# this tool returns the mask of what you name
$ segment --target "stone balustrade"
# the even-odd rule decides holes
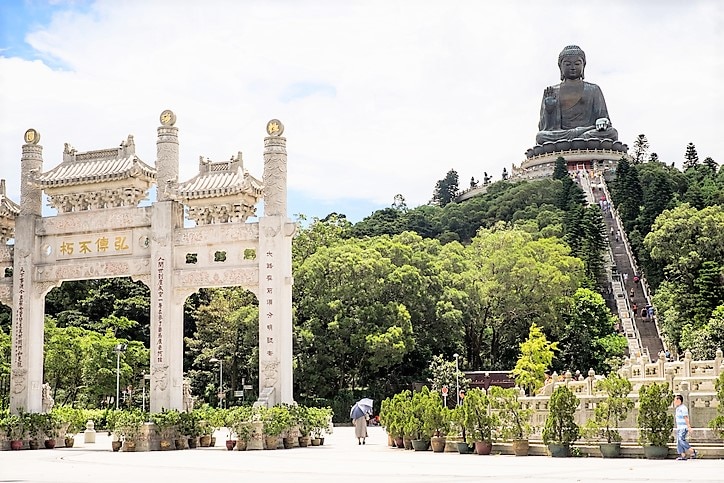
[[[644,356],[627,360],[618,372],[622,376],[628,378],[632,385],[632,391],[629,396],[635,402],[635,406],[626,419],[618,424],[624,442],[638,442],[637,420],[638,412],[638,392],[641,387],[648,384],[666,382],[675,394],[681,394],[689,410],[692,427],[692,439],[696,441],[720,441],[719,437],[709,429],[709,422],[716,417],[719,404],[715,389],[715,381],[724,370],[722,350],[718,350],[714,360],[693,361],[688,350],[681,361],[667,361],[664,354],[660,354],[656,362],[650,364]],[[596,381],[603,378],[590,370],[587,378],[575,381],[570,372],[565,373],[562,380],[545,385],[535,396],[523,396],[519,399],[524,407],[534,410],[530,420],[532,428],[530,435],[530,439],[540,439],[548,412],[549,399],[557,385],[567,385],[579,399],[579,405],[575,417],[576,422],[581,426],[593,417],[596,405],[607,397],[605,393],[596,389],[595,385]],[[674,415],[673,404],[670,410]]]

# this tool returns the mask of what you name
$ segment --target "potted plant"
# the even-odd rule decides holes
[[[467,441],[467,431],[465,427],[464,399],[463,403],[454,408],[451,412],[451,425],[458,430],[458,434],[461,436],[461,440],[456,443],[457,449],[460,454],[470,454],[474,448]]]
[[[619,422],[625,420],[629,412],[634,406],[634,402],[627,396],[633,388],[629,380],[612,372],[608,377],[596,382],[596,389],[605,393],[606,397],[595,406],[594,417],[587,421],[583,431],[587,434],[594,434],[606,441],[598,444],[603,458],[615,458],[620,456],[621,442],[622,438],[618,430]]]
[[[459,405],[461,422],[464,429],[465,441],[465,445],[474,444],[477,455],[488,455],[492,452],[493,430],[498,424],[498,416],[490,413],[490,399],[484,391],[480,389],[475,388],[468,391],[460,407]]]
[[[724,437],[724,405],[720,402],[724,400],[724,372],[720,374],[715,383],[716,396],[720,404],[717,407],[717,415],[709,422],[709,427],[717,433],[720,437]],[[718,352],[716,356],[720,356]]]
[[[46,419],[45,414],[39,413],[23,413],[21,417],[23,417],[29,440],[29,447],[31,450],[39,448],[39,441],[43,432],[43,430],[46,424]]]
[[[123,451],[127,452],[131,452],[135,451],[137,441],[141,433],[141,430],[145,419],[142,412],[135,410],[124,410],[119,413],[115,423],[115,432],[118,436],[119,440],[123,441]]]
[[[312,415],[311,408],[301,405],[287,405],[283,406],[289,411],[291,422],[290,427],[295,426],[298,432],[298,441],[299,447],[308,447],[311,443]]]
[[[561,385],[554,390],[549,400],[548,409],[545,425],[542,436],[544,444],[547,445],[551,456],[556,457],[567,457],[570,453],[570,445],[576,441],[580,435],[580,431],[575,419],[575,412],[578,405],[578,399],[572,391],[565,385]]]
[[[237,438],[236,445],[237,450],[245,451],[252,434],[252,426],[251,426],[253,411],[251,407],[247,406],[239,406],[230,410],[227,415],[227,425]]]
[[[53,407],[52,412],[58,420],[60,425],[60,434],[63,435],[65,447],[70,448],[74,447],[74,435],[83,430],[86,421],[84,411],[81,409],[68,406]]]
[[[423,416],[423,430],[425,438],[429,439],[433,452],[444,452],[446,441],[446,436],[449,430],[450,420],[450,411],[447,407],[443,406],[442,398],[437,391],[428,391],[424,402],[425,406]]]
[[[410,438],[412,442],[412,448],[416,451],[427,451],[430,444],[430,436],[425,433],[425,421],[430,391],[427,386],[423,386],[421,390],[413,393],[409,412],[407,415],[407,421],[405,425],[405,432]]]
[[[276,405],[262,411],[261,415],[263,423],[263,430],[265,437],[265,446],[269,451],[277,448],[279,438],[282,433],[290,428],[293,424],[292,417],[288,408],[280,405]],[[297,412],[297,423],[301,420],[301,413]]]
[[[524,456],[528,454],[529,442],[527,438],[530,430],[530,424],[529,419],[532,414],[532,409],[528,408],[524,408],[519,400],[520,390],[517,388],[510,388],[506,389],[496,386],[491,386],[489,391],[491,400],[491,406],[496,409],[500,424],[499,432],[501,437],[512,441],[512,447],[513,451],[516,456]]]
[[[56,441],[60,434],[62,422],[60,420],[53,412],[46,414],[42,414],[41,425],[42,423],[41,430],[45,435],[44,446],[47,449],[54,449],[56,445]]]
[[[644,453],[647,459],[665,459],[668,454],[668,442],[674,423],[674,417],[668,412],[674,396],[666,383],[654,383],[643,386],[639,391],[639,411],[637,420],[640,442],[644,448]]]
[[[200,412],[196,410],[189,412],[183,412],[179,414],[180,420],[180,432],[187,444],[188,448],[192,449],[197,447],[199,436],[203,433],[200,421]]]
[[[116,431],[117,422],[123,411],[121,410],[108,410],[106,413],[106,421],[107,429],[109,433],[113,438],[111,442],[113,452],[119,451],[123,443],[122,439],[121,434]]]
[[[406,420],[411,402],[411,393],[408,389],[394,395],[387,403],[383,402],[380,413],[380,420],[385,427],[388,433],[394,441],[396,447],[401,449],[405,448],[404,440]]]
[[[2,427],[10,443],[11,450],[20,450],[23,446],[23,441],[27,436],[27,431],[25,425],[25,419],[19,415],[11,415],[6,416],[2,421]]]
[[[159,413],[153,413],[150,415],[150,419],[156,426],[156,430],[160,440],[160,449],[163,451],[176,449],[175,440],[178,434],[180,422],[180,414],[176,409]]]

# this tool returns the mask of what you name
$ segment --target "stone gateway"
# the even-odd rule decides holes
[[[259,404],[293,403],[292,382],[291,242],[296,225],[287,218],[287,154],[282,122],[270,120],[264,142],[264,172],[261,181],[247,172],[240,152],[229,161],[215,162],[201,158],[197,176],[179,183],[178,129],[174,112],[167,110],[161,113],[157,136],[157,160],[153,167],[137,157],[133,136],[129,136],[116,148],[80,152],[66,143],[61,164],[45,172],[38,131],[30,129],[25,134],[21,160],[21,198],[19,206],[5,197],[4,180],[0,186],[0,267],[5,276],[0,279],[0,301],[13,309],[10,407],[12,411],[41,412],[48,404],[43,397],[43,363],[44,299],[49,290],[65,281],[127,276],[146,284],[151,291],[150,390],[150,410],[187,409],[190,405],[189,394],[184,392],[183,367],[183,305],[187,297],[202,287],[242,286],[256,294],[259,305]],[[157,187],[157,200],[149,206],[138,206],[154,183]],[[41,211],[43,193],[58,215],[44,218]],[[257,222],[248,222],[261,198],[264,202],[264,213]],[[15,246],[5,245],[9,238],[15,238]]]

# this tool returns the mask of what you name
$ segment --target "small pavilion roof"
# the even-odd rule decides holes
[[[150,182],[154,181],[156,176],[156,170],[143,162],[136,156],[133,136],[129,135],[127,140],[121,143],[120,147],[79,153],[73,148],[66,144],[63,156],[63,162],[51,170],[37,176],[35,182],[42,188],[91,184],[135,178],[140,178]]]
[[[244,193],[257,198],[262,196],[263,183],[249,174],[243,167],[243,163],[240,152],[237,157],[225,162],[213,162],[201,156],[199,166],[199,174],[187,181],[178,184],[176,191],[180,197],[188,200],[231,196]]]
[[[20,215],[20,208],[18,204],[9,199],[6,194],[6,186],[5,179],[0,179],[0,217],[14,218]]]

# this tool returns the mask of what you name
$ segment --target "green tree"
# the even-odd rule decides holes
[[[562,157],[559,156],[556,160],[554,170],[552,175],[553,179],[557,179],[561,180],[568,177],[568,173],[566,160]]]
[[[633,158],[634,164],[639,164],[643,163],[646,157],[649,147],[649,143],[645,135],[646,134],[639,134],[633,144],[633,150],[634,154]]]
[[[442,207],[443,207],[452,202],[455,198],[459,190],[459,180],[458,173],[452,168],[443,179],[439,180],[436,184],[432,200],[433,203]]]
[[[686,148],[685,156],[685,160],[683,166],[685,171],[691,168],[696,167],[699,163],[699,159],[697,151],[694,144],[690,142]]]
[[[533,323],[529,330],[528,338],[520,344],[520,355],[512,372],[518,386],[526,390],[529,395],[534,394],[536,390],[543,386],[545,375],[545,370],[550,367],[554,357],[554,351],[558,350],[558,342],[549,342],[539,326]]]

